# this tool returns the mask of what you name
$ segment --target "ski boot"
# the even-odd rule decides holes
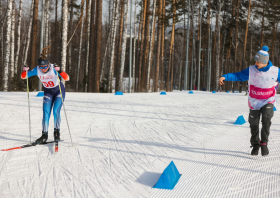
[[[264,143],[260,142],[261,150],[262,157],[263,156],[267,156],[269,153],[269,151],[267,147],[267,143]]]
[[[251,155],[258,155],[259,149],[259,145],[255,145],[250,147],[253,147],[252,152],[251,150]]]
[[[60,140],[60,129],[54,129],[54,140],[55,142],[59,142]]]
[[[48,132],[42,132],[42,136],[35,141],[36,144],[42,144],[46,142],[48,138]]]

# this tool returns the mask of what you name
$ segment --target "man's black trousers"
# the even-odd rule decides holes
[[[250,141],[252,146],[256,145],[260,145],[259,130],[259,125],[260,115],[262,115],[262,120],[261,139],[262,143],[267,143],[268,141],[268,137],[270,132],[271,120],[274,114],[273,107],[275,106],[272,104],[266,104],[259,110],[252,110],[250,109],[249,117],[249,121],[251,130],[251,137]]]

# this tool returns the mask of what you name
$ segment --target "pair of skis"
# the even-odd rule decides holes
[[[7,151],[19,149],[30,147],[39,145],[43,145],[48,144],[55,143],[55,152],[58,152],[58,142],[56,141],[50,141],[40,144],[35,143],[37,142],[32,142],[34,143],[24,145],[17,147],[10,148],[6,149],[2,149],[1,151]],[[63,141],[62,139],[61,141]]]

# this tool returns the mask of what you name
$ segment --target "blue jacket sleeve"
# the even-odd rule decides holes
[[[278,73],[278,78],[277,79],[279,83],[280,81],[280,67]]]
[[[241,72],[231,73],[225,74],[221,77],[225,77],[225,81],[245,81],[249,80],[249,66],[247,69],[243,70]],[[279,79],[279,76],[278,77]]]

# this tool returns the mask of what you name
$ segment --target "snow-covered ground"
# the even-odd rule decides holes
[[[62,114],[61,137],[64,141],[60,143],[59,152],[55,154],[53,145],[43,145],[11,151],[0,151],[0,196],[5,198],[14,197],[60,197],[104,197],[108,198],[119,197],[164,197],[168,198],[187,197],[280,197],[280,116],[277,110],[272,120],[270,140],[268,146],[270,153],[267,157],[258,156],[254,157],[250,155],[250,132],[248,123],[241,126],[233,125],[238,116],[243,115],[247,121],[248,116],[247,97],[242,93],[210,93],[194,91],[193,93],[175,91],[164,96],[157,93],[136,93],[117,96],[111,94],[77,93],[67,93],[65,105],[73,142],[72,147],[63,109]],[[0,149],[23,145],[29,142],[28,106],[27,93],[21,92],[0,93]],[[172,160],[182,175],[174,190],[164,190],[152,188],[156,183],[162,172]],[[41,135],[42,105],[42,98],[35,97],[37,93],[30,93],[32,142]],[[53,140],[53,117],[51,117],[49,132],[49,139]]]

